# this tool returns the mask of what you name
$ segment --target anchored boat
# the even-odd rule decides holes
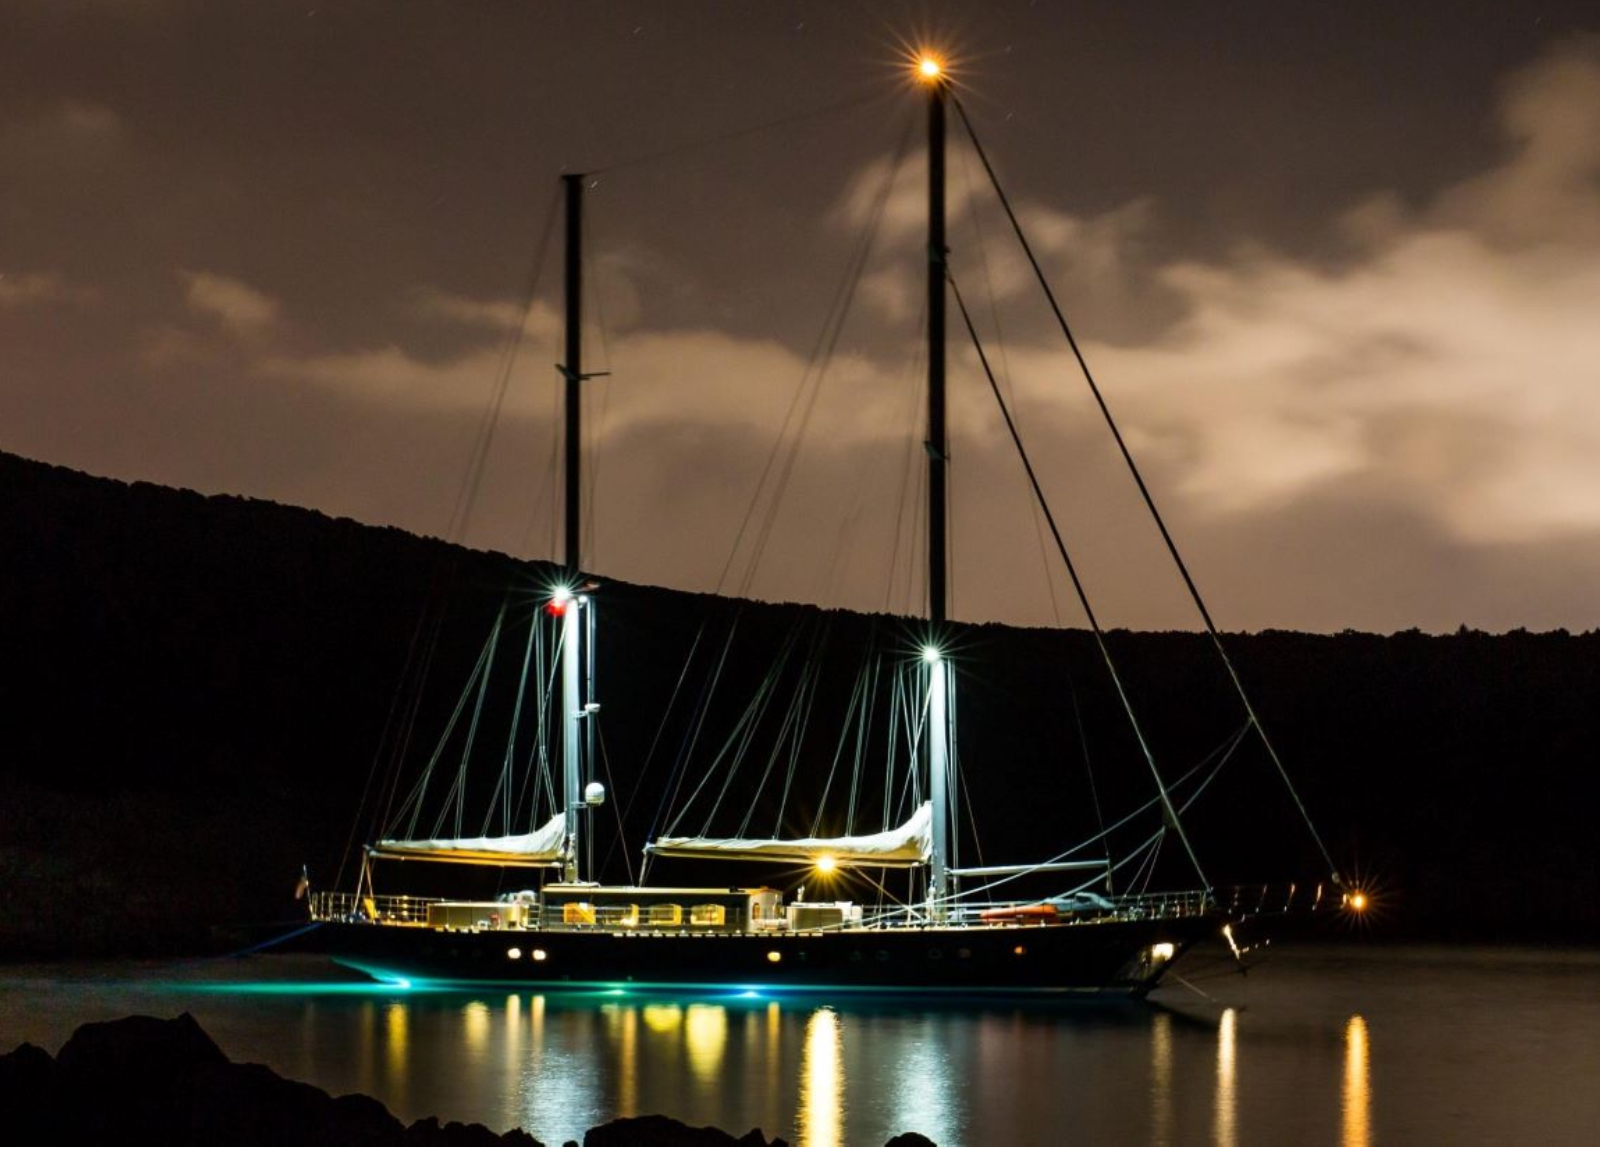
[[[466,783],[435,778],[438,749],[383,832],[364,848],[357,890],[313,894],[310,908],[336,958],[377,976],[459,983],[785,986],[835,990],[1145,994],[1196,941],[1222,934],[1240,917],[1265,909],[1261,898],[1224,897],[1208,883],[1182,817],[1198,788],[1180,795],[1156,764],[967,311],[948,259],[944,233],[946,113],[956,107],[1046,293],[1048,286],[942,67],[930,57],[916,64],[928,109],[927,448],[927,639],[889,661],[888,735],[859,743],[852,758],[875,760],[882,829],[858,832],[867,816],[854,779],[842,833],[826,834],[820,813],[804,836],[752,834],[752,808],[730,810],[717,789],[698,833],[654,834],[645,847],[647,869],[668,860],[700,860],[721,875],[736,867],[750,875],[734,885],[604,885],[593,881],[591,819],[607,797],[595,774],[595,636],[599,586],[579,574],[579,401],[582,382],[582,176],[566,176],[566,575],[529,617],[510,738],[490,800],[500,833],[461,834]],[[1139,811],[1155,828],[1121,859],[1109,856],[1105,832],[1046,860],[1010,865],[960,866],[955,814],[959,755],[953,735],[958,669],[943,641],[947,635],[945,343],[947,302],[958,306],[1149,771],[1153,794]],[[503,892],[484,900],[392,893],[388,876],[399,862],[496,869]],[[1219,636],[1085,364],[1091,389],[1244,704],[1247,723],[1280,768]],[[1146,863],[1166,841],[1176,841],[1197,877],[1187,889],[1151,891]],[[469,750],[503,617],[450,725],[467,718]],[[1275,910],[1297,899],[1308,908],[1349,896],[1313,828],[1330,881],[1278,897]],[[738,747],[771,704],[776,677],[757,689],[725,748]],[[820,897],[833,876],[856,875],[875,893],[871,901]],[[1061,875],[1063,887],[1047,897],[1005,898],[1010,884]],[[430,788],[446,790],[431,830],[422,832]],[[781,782],[785,798],[797,786],[795,749]],[[867,703],[854,704],[843,725],[864,728]],[[552,713],[561,718],[529,743],[525,720],[540,728]],[[808,712],[805,680],[788,715]],[[1078,346],[1055,308],[1074,354]]]

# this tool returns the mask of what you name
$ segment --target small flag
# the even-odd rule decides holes
[[[307,868],[303,864],[301,874],[296,884],[294,894],[294,900],[299,901],[306,899],[310,890],[310,883]]]

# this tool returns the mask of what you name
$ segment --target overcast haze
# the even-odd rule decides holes
[[[922,101],[903,75],[903,47],[929,39],[951,52],[959,91],[1219,621],[1226,629],[1595,628],[1600,612],[1600,16],[1591,5],[544,3],[0,3],[0,449],[106,476],[256,496],[532,557],[555,556],[554,434],[560,353],[559,174],[590,172],[587,367],[613,374],[588,386],[587,568],[634,581],[873,609],[921,610]],[[951,265],[1015,402],[1022,430],[1105,622],[1145,628],[1197,625],[952,118]],[[952,311],[953,615],[1021,623],[1082,622],[1043,552],[1024,480]],[[815,355],[866,235],[873,243],[831,356]]]

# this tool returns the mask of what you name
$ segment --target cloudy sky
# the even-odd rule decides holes
[[[257,496],[533,557],[555,555],[561,172],[589,172],[589,368],[612,373],[589,385],[586,568],[629,580],[874,609],[920,609],[922,105],[903,73],[906,46],[933,41],[951,53],[961,101],[992,157],[1219,622],[1229,629],[1595,628],[1600,619],[1600,22],[1592,4],[985,3],[328,3],[0,0],[0,450],[119,478]],[[951,258],[1093,597],[1108,623],[1169,628],[1196,624],[970,154],[951,149]],[[964,619],[1078,623],[969,345],[952,315],[953,614]]]

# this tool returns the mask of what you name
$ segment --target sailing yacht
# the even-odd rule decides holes
[[[417,833],[415,812],[407,833],[378,837],[365,848],[356,891],[315,893],[310,908],[338,960],[379,977],[473,984],[794,987],[822,990],[1144,995],[1197,941],[1225,934],[1241,908],[1207,884],[1184,828],[1183,813],[1133,724],[1156,786],[1149,809],[1194,863],[1196,883],[1188,889],[1113,893],[1101,881],[1113,868],[1110,859],[1069,852],[1048,860],[1012,865],[960,866],[955,858],[954,706],[958,694],[955,662],[936,637],[947,634],[945,356],[947,303],[953,296],[966,316],[947,263],[944,230],[946,114],[955,97],[940,63],[929,56],[915,65],[928,110],[927,429],[927,642],[896,670],[907,685],[901,724],[909,735],[897,820],[876,832],[777,838],[738,833],[661,834],[646,844],[646,861],[713,862],[717,873],[746,867],[750,877],[742,885],[601,885],[585,855],[592,828],[583,816],[606,801],[605,789],[594,777],[594,650],[599,588],[579,574],[579,397],[583,381],[581,318],[582,176],[567,176],[566,347],[566,573],[532,620],[529,651],[548,627],[552,683],[532,709],[560,714],[560,793],[547,818],[529,820],[521,831],[474,836]],[[391,893],[377,882],[380,869],[393,861],[498,868],[518,889],[487,901]],[[906,878],[904,897],[871,880],[882,897],[873,903],[807,897],[841,874],[890,876]],[[1089,876],[1053,897],[997,901],[992,894],[1014,879],[1075,873]],[[1090,619],[1113,679],[1116,671],[1091,611]]]

